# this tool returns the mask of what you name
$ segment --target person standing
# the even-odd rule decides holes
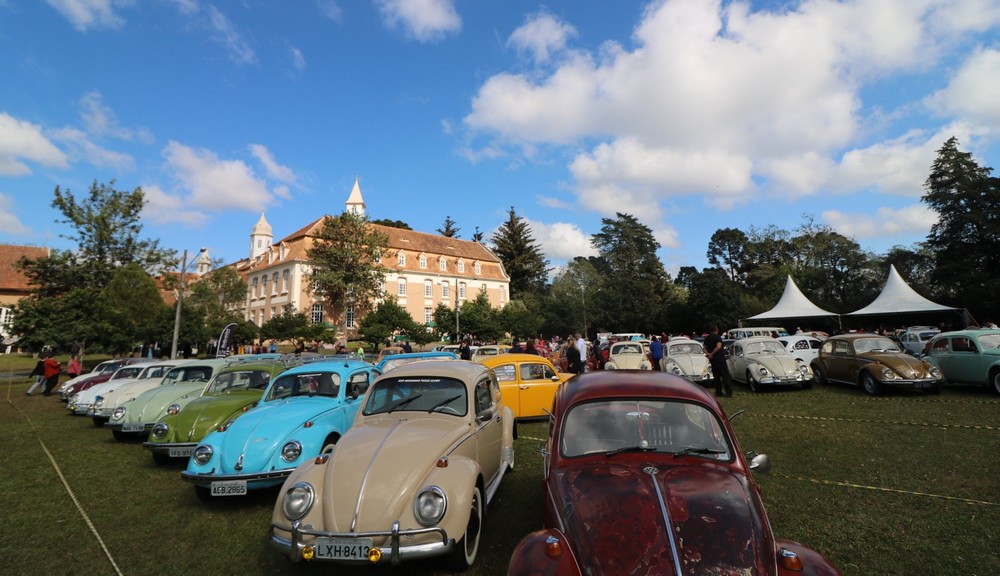
[[[77,355],[73,355],[67,366],[67,374],[70,379],[72,379],[80,375],[82,371],[82,365]]]
[[[509,353],[524,353],[524,349],[521,347],[517,337],[512,338],[512,344]]]
[[[588,348],[586,340],[583,338],[581,333],[577,332],[575,346],[579,354],[580,360],[579,373],[583,374],[586,370],[588,355]]]
[[[652,335],[649,348],[651,362],[653,371],[661,371],[660,363],[663,356],[663,344],[658,339],[656,335]]]
[[[468,339],[463,339],[460,344],[459,351],[459,355],[460,359],[465,360],[471,360],[472,355],[471,350]]]
[[[31,387],[27,390],[26,395],[33,395],[34,390],[42,386],[45,382],[44,373],[44,359],[39,359],[36,364],[30,375],[31,376],[35,377],[35,381]]]
[[[725,397],[732,397],[732,392],[731,377],[726,360],[727,353],[722,340],[718,333],[718,326],[712,325],[704,341],[704,348],[711,365],[713,373],[713,380],[715,387],[715,395],[719,397],[723,397],[723,389],[724,387]]]
[[[533,339],[529,338],[526,342],[524,353],[538,355],[539,353],[535,346]]]
[[[572,340],[568,340],[565,346],[565,354],[567,361],[567,371],[572,374],[578,374],[583,373],[581,357],[580,354],[579,349]]]
[[[61,371],[61,364],[49,353],[46,358],[43,366],[44,370],[43,374],[45,379],[45,386],[43,392],[43,396],[50,396],[52,389],[54,389],[58,382],[59,375]]]

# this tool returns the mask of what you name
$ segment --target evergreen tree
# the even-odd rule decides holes
[[[517,215],[512,206],[508,212],[508,220],[501,225],[491,238],[494,247],[494,251],[501,261],[510,278],[510,295],[512,299],[521,298],[530,294],[539,294],[545,286],[548,270],[548,262],[544,257],[540,247],[533,239],[530,228],[524,218]]]
[[[377,220],[371,220],[370,223],[384,226],[389,227],[407,230],[413,230],[408,224],[400,220],[382,219]]]
[[[458,232],[461,230],[455,226],[456,222],[449,216],[446,216],[443,227],[436,230],[440,235],[451,238],[460,238]]]

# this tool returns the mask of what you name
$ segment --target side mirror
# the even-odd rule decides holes
[[[766,454],[753,454],[749,466],[752,471],[762,473],[767,473],[771,468],[771,464],[769,458]]]

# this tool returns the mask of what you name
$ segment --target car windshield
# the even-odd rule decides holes
[[[983,334],[978,337],[978,342],[982,349],[991,349],[1000,348],[1000,334]]]
[[[705,407],[695,404],[670,400],[644,400],[603,400],[574,405],[564,417],[560,446],[563,456],[572,457],[596,453],[616,454],[624,451],[635,450],[699,456],[719,460],[730,460],[732,451],[725,433],[717,418]]]
[[[400,411],[415,412],[435,412],[464,417],[468,412],[468,394],[466,384],[460,380],[444,377],[402,377],[400,378],[383,378],[374,384],[368,394],[363,414],[368,415]]]
[[[673,344],[668,347],[668,356],[687,355],[703,355],[704,353],[703,347],[695,343],[684,343],[680,344]]]
[[[182,366],[171,369],[164,378],[161,384],[170,384],[183,381],[188,382],[208,382],[212,375],[213,369],[209,366]]]
[[[270,381],[271,373],[265,369],[249,369],[245,370],[231,371],[217,374],[207,386],[204,393],[206,395],[217,395],[236,390],[258,390],[263,391],[267,386]]]
[[[896,344],[890,339],[882,337],[873,337],[871,338],[864,338],[856,340],[854,346],[856,353],[860,354],[874,352],[881,352],[885,351],[890,352],[899,352],[900,350]]]
[[[314,372],[309,373],[285,374],[278,377],[267,391],[265,400],[271,400],[302,396],[319,396],[338,397],[341,385],[341,375],[334,372]]]
[[[132,366],[130,367],[125,367],[121,368],[113,374],[111,378],[112,380],[125,379],[132,379],[137,378],[142,371],[142,366]]]
[[[780,354],[786,351],[783,345],[780,342],[776,341],[769,341],[751,342],[746,345],[745,349],[745,353],[749,355],[770,354]]]
[[[615,355],[624,354],[642,354],[643,352],[641,344],[637,343],[627,343],[623,344],[615,344],[611,350],[611,354]]]
[[[122,364],[122,362],[107,362],[98,365],[95,369],[94,372],[102,374],[111,373],[115,372]]]
[[[172,366],[147,366],[143,371],[137,378],[143,379],[156,378],[162,378],[166,373]]]

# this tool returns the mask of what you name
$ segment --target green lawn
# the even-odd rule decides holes
[[[826,555],[847,575],[1000,575],[1000,399],[981,389],[947,389],[940,397],[898,393],[874,399],[848,387],[826,386],[807,390],[787,390],[754,395],[738,387],[736,397],[723,400],[727,411],[748,410],[732,422],[745,448],[771,455],[772,473],[758,475],[775,533],[811,545]],[[106,430],[93,428],[90,419],[67,416],[55,398],[25,397],[27,379],[9,380],[5,370],[0,388],[0,434],[6,471],[0,478],[0,555],[3,575],[114,574],[143,575],[243,574],[371,574],[374,568],[346,569],[320,564],[291,564],[264,542],[276,492],[261,492],[250,497],[202,503],[179,477],[180,467],[158,468],[139,443],[117,444]],[[521,536],[540,526],[541,461],[536,449],[546,434],[546,423],[520,424],[516,471],[506,477],[488,512],[479,560],[469,575],[504,575],[511,551]],[[395,570],[378,568],[380,574],[441,574],[432,561]]]

